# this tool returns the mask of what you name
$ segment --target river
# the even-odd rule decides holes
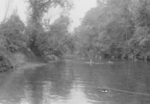
[[[91,64],[87,62],[89,60],[82,60],[77,59],[75,60],[68,60],[57,62],[52,62],[44,66],[15,71],[12,73],[6,73],[0,74],[0,104],[150,104],[150,63],[139,62],[125,61],[116,61],[110,62],[107,60],[101,60]]]

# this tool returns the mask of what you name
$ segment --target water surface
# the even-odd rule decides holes
[[[150,67],[149,63],[139,62],[134,63],[130,61],[115,61],[112,63],[108,63],[108,60],[102,60],[92,64],[85,62],[88,60],[65,60],[67,61],[56,62],[52,62],[45,66],[39,67],[35,69],[33,68],[28,69],[24,70],[19,70],[15,72],[2,74],[0,76],[0,104],[150,104]]]

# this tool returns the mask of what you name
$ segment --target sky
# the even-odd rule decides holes
[[[72,20],[73,21],[71,25],[71,30],[72,30],[76,27],[80,25],[81,18],[83,18],[86,12],[92,8],[96,6],[96,0],[73,0],[74,4],[74,8],[70,11],[70,17]],[[27,5],[24,1],[26,0],[12,0],[12,4],[9,9],[10,10],[9,15],[15,7],[16,8],[17,8],[18,13],[22,21],[26,22],[26,20],[27,16],[26,18],[27,10]],[[4,18],[6,10],[6,7],[9,0],[0,0],[0,20],[1,22]],[[57,11],[56,10],[55,12],[51,14],[55,14],[56,11],[57,14]]]
[[[80,25],[81,18],[82,19],[87,11],[96,6],[96,0],[73,0],[75,5],[75,8],[69,12],[71,12],[71,13],[70,17],[73,19],[72,30],[75,26],[76,27]]]

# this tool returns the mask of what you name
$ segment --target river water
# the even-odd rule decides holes
[[[19,70],[12,73],[5,73],[0,75],[0,104],[150,104],[150,63],[139,62],[123,61],[117,61],[110,62],[107,60],[101,60],[91,64],[87,62],[89,60],[66,60],[64,61],[56,62],[52,62],[44,66],[39,67],[35,69],[33,68],[28,69],[24,70]]]

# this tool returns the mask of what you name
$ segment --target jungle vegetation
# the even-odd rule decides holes
[[[7,18],[6,19],[7,12],[3,21],[1,22],[0,27],[0,66],[2,71],[8,70],[10,68],[14,68],[17,63],[18,62],[14,62],[18,60],[20,61],[19,56],[24,55],[21,57],[27,57],[28,60],[35,61],[40,60],[38,61],[46,62],[50,60],[55,60],[60,58],[67,53],[71,51],[70,50],[73,46],[72,41],[72,37],[70,37],[68,30],[69,25],[70,27],[70,21],[71,21],[68,15],[68,11],[72,8],[73,4],[72,1],[68,0],[26,0],[28,4],[28,9],[27,16],[28,18],[26,24],[22,21],[21,20],[16,9],[12,14],[12,15]],[[60,8],[62,11],[59,17],[53,23],[49,23],[51,22],[50,18],[44,18],[45,14],[49,12],[52,8]],[[10,6],[10,1],[9,4]]]
[[[101,56],[104,57],[113,58],[126,59],[130,59],[135,61],[139,60],[143,60],[147,61],[150,60],[150,1],[148,0],[97,0],[97,6],[88,11],[85,16],[82,20],[82,22],[80,26],[76,28],[74,34],[76,38],[76,48],[80,51],[76,52],[86,57],[90,57],[97,58]]]
[[[66,54],[73,54],[80,55],[87,58],[98,58],[102,57],[107,58],[128,59],[138,61],[136,60],[141,60],[150,61],[150,0],[97,0],[97,6],[89,10],[85,15],[81,22],[81,25],[76,28],[73,32],[69,32],[69,28],[71,23],[71,18],[69,18],[69,11],[73,6],[73,2],[70,0],[26,0],[28,4],[28,14],[27,12],[28,19],[26,24],[21,20],[17,13],[16,9],[9,18],[4,18],[0,25],[0,67],[5,67],[5,69],[12,68],[15,66],[14,60],[17,53],[21,53],[25,55],[28,59],[33,60],[42,60],[46,62],[50,60],[55,60],[63,58]],[[62,12],[59,17],[52,24],[50,18],[43,19],[45,15],[50,9],[57,7],[62,8]]]

